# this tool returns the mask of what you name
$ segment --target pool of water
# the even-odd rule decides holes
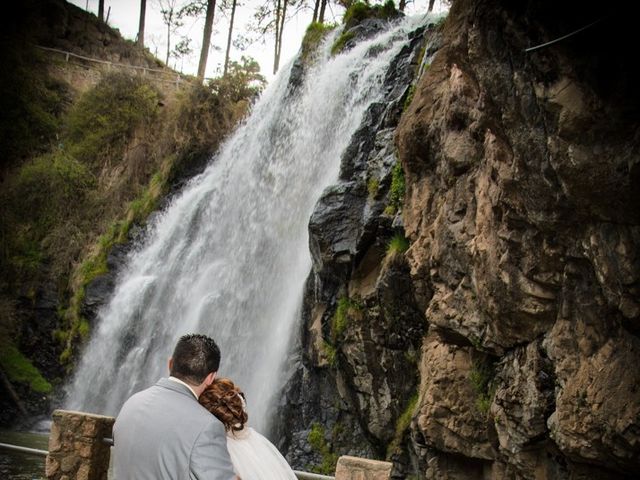
[[[45,480],[45,456],[27,454],[0,449],[0,478],[4,479],[21,480]],[[21,432],[0,430],[0,443],[5,443],[37,449],[44,450],[48,450],[48,433]]]

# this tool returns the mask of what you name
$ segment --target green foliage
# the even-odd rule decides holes
[[[136,129],[144,123],[153,121],[158,109],[159,94],[157,90],[139,77],[122,73],[113,73],[105,76],[93,89],[86,92],[72,108],[67,118],[67,137],[70,144],[66,147],[72,155],[81,161],[91,163],[102,157],[108,156],[112,157],[121,154],[127,142]]]
[[[264,76],[260,74],[260,67],[257,61],[250,57],[241,56],[241,62],[231,61],[229,64],[226,76],[210,80],[208,85],[212,93],[218,96],[221,103],[225,100],[232,102],[237,102],[251,100],[259,95],[266,85],[266,80]]]
[[[343,17],[343,22],[344,26],[341,35],[335,41],[331,49],[331,54],[336,55],[343,51],[347,42],[355,37],[355,33],[350,29],[365,20],[370,18],[385,19],[390,19],[396,17],[399,13],[395,6],[393,0],[387,0],[384,4],[372,5],[367,2],[363,2],[359,1],[352,4],[348,7]]]
[[[351,31],[344,30],[341,34],[334,42],[331,48],[331,54],[335,56],[336,55],[343,51],[347,42],[355,37],[355,33]]]
[[[1,255],[0,263],[5,271],[9,271],[14,279],[32,276],[37,273],[46,257],[42,244],[43,240],[59,220],[68,214],[69,206],[84,201],[88,192],[95,184],[95,178],[86,166],[63,152],[56,151],[52,153],[40,155],[24,164],[6,181],[0,196],[3,217],[0,229],[4,245]]]
[[[395,7],[393,0],[387,0],[383,5],[371,5],[367,2],[355,2],[347,9],[343,17],[344,28],[347,30],[363,21],[364,20],[369,18],[388,19],[396,17],[398,15],[398,11]]]
[[[367,190],[370,198],[376,197],[375,196],[379,188],[379,183],[380,183],[378,179],[372,176],[367,183]]]
[[[389,204],[385,210],[385,213],[392,215],[396,213],[402,206],[404,200],[405,190],[405,178],[401,163],[398,160],[392,171],[392,179],[389,197]]]
[[[318,22],[312,22],[307,29],[301,45],[301,54],[303,62],[307,62],[308,60],[328,33],[336,27],[335,25],[331,25]]]
[[[390,458],[392,454],[398,450],[402,444],[402,440],[406,431],[409,427],[418,403],[418,392],[411,396],[404,411],[397,419],[394,437],[387,449],[387,458]]]
[[[351,319],[352,320],[358,320],[362,319],[362,306],[354,300],[347,297],[341,297],[338,301],[338,305],[335,313],[332,319],[331,330],[332,338],[335,340],[339,338],[346,329]]]
[[[335,367],[337,359],[335,347],[331,344],[325,341],[324,340],[323,345],[324,352],[327,358],[327,360],[330,366]]]
[[[325,429],[318,423],[314,421],[307,439],[313,450],[319,454],[322,459],[320,465],[311,466],[310,469],[314,472],[319,474],[328,475],[334,474],[338,458],[338,455],[332,451],[325,439]]]
[[[387,244],[387,250],[386,252],[387,256],[396,255],[400,255],[407,251],[410,245],[409,240],[401,233],[396,233]]]
[[[211,80],[205,85],[195,84],[185,92],[179,95],[171,113],[175,120],[170,135],[178,150],[183,150],[182,160],[177,163],[171,174],[178,174],[188,158],[197,158],[203,155],[208,155],[218,144],[245,115],[252,101],[264,89],[265,79],[259,72],[259,65],[252,59],[243,56],[241,63],[230,62],[226,76]]]
[[[18,172],[13,185],[14,193],[20,197],[20,201],[23,205],[27,204],[31,215],[35,214],[40,216],[45,215],[49,212],[53,215],[61,210],[67,210],[70,202],[77,201],[79,196],[83,196],[85,192],[95,184],[95,179],[87,166],[61,151],[57,151],[51,154],[44,154],[23,165]],[[58,210],[52,212],[52,208]]]
[[[403,111],[407,110],[413,99],[415,92],[415,88],[416,88],[415,84],[412,84],[409,88],[407,95],[403,104]]]
[[[476,399],[475,403],[476,407],[481,414],[486,414],[489,410],[493,396],[495,392],[495,386],[493,381],[495,376],[495,364],[487,357],[486,359],[474,361],[472,369],[469,376],[470,381],[476,394]]]
[[[40,372],[18,349],[15,345],[8,343],[0,344],[0,365],[7,375],[10,381],[14,382],[27,384],[35,392],[44,393],[48,393],[52,391],[52,385],[44,378]]]

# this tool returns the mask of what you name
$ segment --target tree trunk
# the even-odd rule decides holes
[[[171,22],[167,23],[167,44],[166,59],[165,63],[168,68],[169,64],[170,46],[170,44],[171,26]]]
[[[433,9],[433,5],[434,7],[435,0],[429,0],[428,11],[429,14]]]
[[[282,42],[284,27],[286,16],[287,4],[287,0],[282,0],[282,12],[280,16],[280,25],[278,30],[278,34],[277,47],[275,54],[274,67],[274,75],[279,67],[279,62],[280,62]]]
[[[98,11],[98,17],[100,21],[104,21],[104,0],[99,0]]]
[[[406,6],[407,0],[400,0],[398,10],[403,13]]]
[[[139,27],[137,39],[137,43],[140,47],[144,48],[144,34],[145,26],[146,4],[146,0],[141,0],[140,5],[140,10]]]
[[[228,69],[229,60],[231,44],[233,27],[234,23],[234,19],[236,7],[236,0],[233,0],[231,14],[228,36],[226,51],[224,66],[223,75],[226,76]]]
[[[281,0],[277,0],[276,4],[275,13],[275,35],[274,56],[273,73],[275,74],[277,70],[278,62],[278,58],[277,58],[279,46],[279,39],[280,37],[279,32],[280,26],[281,4]]]
[[[324,23],[324,19],[325,11],[327,3],[327,0],[320,0],[321,2],[320,10],[319,15],[318,22],[320,23]]]
[[[316,22],[318,21],[318,17],[320,0],[315,0],[314,7],[312,22]]]
[[[203,35],[203,39],[198,68],[197,78],[201,82],[204,78],[205,72],[211,40],[212,30],[216,0],[208,0],[207,6],[206,17]],[[235,7],[235,0],[234,5]]]

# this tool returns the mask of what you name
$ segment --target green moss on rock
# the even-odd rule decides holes
[[[311,57],[327,34],[334,29],[336,26],[332,24],[326,24],[318,22],[312,22],[307,28],[305,35],[303,38],[301,48],[301,55],[303,62],[307,62]]]
[[[52,385],[45,379],[37,368],[32,364],[30,360],[21,353],[16,346],[10,343],[0,344],[0,365],[8,377],[11,382],[26,384],[32,391],[40,393],[50,393],[52,390]]]

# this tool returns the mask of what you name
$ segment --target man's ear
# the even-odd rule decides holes
[[[216,377],[217,373],[218,372],[210,372],[205,379],[205,385],[208,386],[212,384]]]
[[[168,366],[170,374],[171,373],[173,365],[173,359],[171,356],[168,361]]]

